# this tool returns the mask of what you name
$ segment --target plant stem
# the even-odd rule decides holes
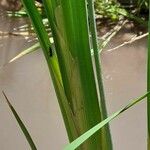
[[[77,131],[75,126],[74,125],[73,114],[70,108],[65,94],[63,85],[62,80],[61,74],[60,73],[60,69],[58,63],[57,57],[55,53],[54,52],[52,56],[50,56],[49,49],[51,46],[48,35],[42,22],[42,18],[41,18],[39,13],[35,5],[35,1],[33,0],[22,0],[25,7],[34,27],[35,31],[36,32],[41,46],[44,53],[45,58],[47,62],[52,79],[60,107],[67,130],[68,136],[76,135],[77,137]]]
[[[101,116],[102,120],[106,119],[107,117],[107,113],[105,101],[105,95],[104,91],[102,75],[101,64],[99,57],[100,57],[99,55],[99,51],[97,39],[97,35],[95,19],[94,10],[94,4],[93,0],[87,0],[88,2],[88,8],[90,24],[90,28],[92,39],[92,44],[94,53],[94,57],[96,69],[96,75],[98,83],[98,88],[100,96],[100,102]],[[102,130],[102,138],[103,142],[101,143],[102,145],[102,150],[112,150],[113,148],[112,149],[112,144],[110,132],[109,125],[106,125]]]
[[[92,63],[90,51],[90,47],[88,27],[87,12],[86,0],[58,0],[57,3],[53,0],[43,0],[44,4],[47,14],[51,28],[53,32],[54,41],[58,58],[63,83],[65,92],[72,111],[74,115],[74,120],[76,120],[75,126],[77,127],[78,132],[78,136],[79,136],[92,127],[99,121],[101,120],[101,115],[98,102],[98,98]],[[82,145],[81,149],[88,150],[97,150],[102,149],[100,134],[99,132],[88,140],[85,144]],[[73,138],[69,138],[70,141],[72,141],[78,137],[73,136]]]

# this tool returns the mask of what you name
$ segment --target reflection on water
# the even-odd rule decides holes
[[[67,142],[67,138],[65,130],[52,83],[50,79],[47,67],[42,52],[39,50],[26,56],[7,66],[2,70],[0,70],[0,91],[4,90],[28,128],[39,150],[60,150]],[[135,98],[143,94],[146,88],[146,38],[111,52],[107,52],[108,49],[117,44],[120,39],[120,36],[129,31],[123,31],[113,40],[102,54],[103,73],[107,100],[107,106],[110,114],[118,109],[128,103],[130,99]],[[114,150],[146,150],[146,109],[145,102],[142,102],[115,120],[111,124],[112,134],[114,145]],[[0,93],[0,119],[1,123],[0,128],[0,150],[6,150],[10,149],[13,150],[24,150],[29,149],[29,147],[17,124],[5,102],[4,97]],[[0,66],[6,63],[23,49],[29,47],[32,43],[27,40],[24,36],[19,36],[9,35],[8,37],[0,36]],[[1,16],[0,31],[6,31],[4,32],[12,31],[12,27],[16,27],[25,24],[25,21],[20,20],[19,22]],[[131,34],[127,34],[131,36]]]

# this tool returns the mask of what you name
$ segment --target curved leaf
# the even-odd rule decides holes
[[[83,134],[71,143],[67,145],[64,149],[65,150],[73,150],[75,149],[83,143],[89,138],[93,135],[103,127],[118,116],[127,110],[131,107],[135,105],[135,104],[139,102],[145,98],[150,94],[150,92],[149,92],[144,95],[134,100],[133,100],[127,105],[118,111],[114,113],[109,117],[98,124]]]
[[[15,118],[18,123],[18,125],[19,125],[27,140],[32,150],[37,150],[37,149],[29,133],[27,129],[22,121],[14,108],[11,104],[6,95],[4,92],[2,92],[10,109],[12,112]]]

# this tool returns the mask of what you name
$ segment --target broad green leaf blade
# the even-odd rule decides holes
[[[25,136],[27,141],[28,141],[29,144],[32,150],[37,150],[37,149],[29,133],[27,129],[22,121],[14,108],[11,104],[6,95],[4,92],[2,92],[10,109],[12,112],[17,122]]]
[[[99,107],[98,98],[95,81],[92,63],[91,56],[90,48],[89,31],[88,25],[87,2],[84,0],[60,0],[56,1],[54,0],[43,0],[53,35],[60,68],[64,88],[68,102],[73,113],[73,117],[75,121],[75,125],[77,129],[78,136],[79,136],[86,131],[101,121],[101,116]],[[95,150],[100,149],[101,145],[101,133],[98,133],[89,139],[81,148],[83,150]],[[74,135],[69,137],[69,140],[72,141],[77,138]]]
[[[65,95],[64,87],[62,81],[62,79],[58,62],[57,56],[54,51],[51,57],[49,51],[51,47],[52,49],[48,34],[46,31],[45,27],[42,22],[42,19],[35,5],[35,1],[33,0],[22,0],[23,3],[25,7],[32,22],[34,28],[38,36],[38,38],[46,59],[50,72],[53,82],[58,100],[63,117],[65,121],[65,125],[69,136],[73,135],[77,137],[77,130],[75,126],[74,127],[75,121],[73,118],[73,114],[71,108],[70,110],[70,105],[67,100],[66,93]]]
[[[109,117],[98,124],[86,132],[71,143],[67,145],[64,149],[65,150],[74,150],[83,143],[89,138],[93,135],[103,127],[119,115],[121,114],[136,104],[148,96],[149,96],[150,92],[147,93],[140,97],[134,100],[133,100],[127,105],[118,111],[113,114]]]

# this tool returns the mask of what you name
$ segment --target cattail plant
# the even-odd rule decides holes
[[[147,97],[148,132],[148,150],[150,150],[150,95],[150,45],[150,37],[149,35],[147,70],[147,93],[140,97],[132,101],[127,105],[109,117],[107,115],[106,103],[103,85],[101,63],[99,53],[99,48],[97,42],[97,34],[94,13],[94,6],[92,0],[42,0],[43,4],[50,26],[54,43],[50,43],[49,37],[41,17],[34,0],[22,0],[23,3],[27,12],[30,17],[31,21],[37,35],[45,57],[50,72],[61,111],[64,121],[70,144],[63,150],[72,150],[76,149],[83,150],[112,150],[113,148],[110,131],[108,123],[122,113],[140,101]],[[25,126],[19,117],[19,116],[9,101],[5,93],[3,93],[10,108],[30,145],[32,150],[37,150],[36,146],[33,141]],[[22,53],[9,62],[9,63],[23,55]],[[32,48],[39,47],[39,44],[35,44]],[[24,54],[28,53],[32,49],[28,49]],[[91,55],[91,50],[93,50],[94,56]],[[149,22],[149,33],[150,31],[150,20]]]
[[[103,85],[100,68],[98,56],[98,50],[96,42],[96,32],[94,20],[93,10],[93,6],[92,1],[80,0],[75,1],[73,0],[43,0],[43,2],[47,15],[52,32],[52,34],[54,41],[54,49],[49,41],[48,34],[45,29],[38,11],[35,6],[35,2],[32,0],[23,0],[24,5],[31,19],[33,25],[37,34],[41,45],[50,70],[53,81],[64,120],[68,136],[70,142],[74,140],[79,136],[107,117],[107,115],[104,97]],[[100,131],[95,134],[87,141],[82,145],[81,145],[80,149],[89,150],[100,150],[98,149],[107,150],[111,150],[112,148],[111,139],[108,125]],[[92,63],[91,52],[92,47],[94,49],[95,57],[96,71],[97,73],[95,78],[93,69],[94,67]],[[96,85],[96,80],[98,80],[99,85],[97,89]],[[90,40],[90,32],[91,34],[92,40]]]

